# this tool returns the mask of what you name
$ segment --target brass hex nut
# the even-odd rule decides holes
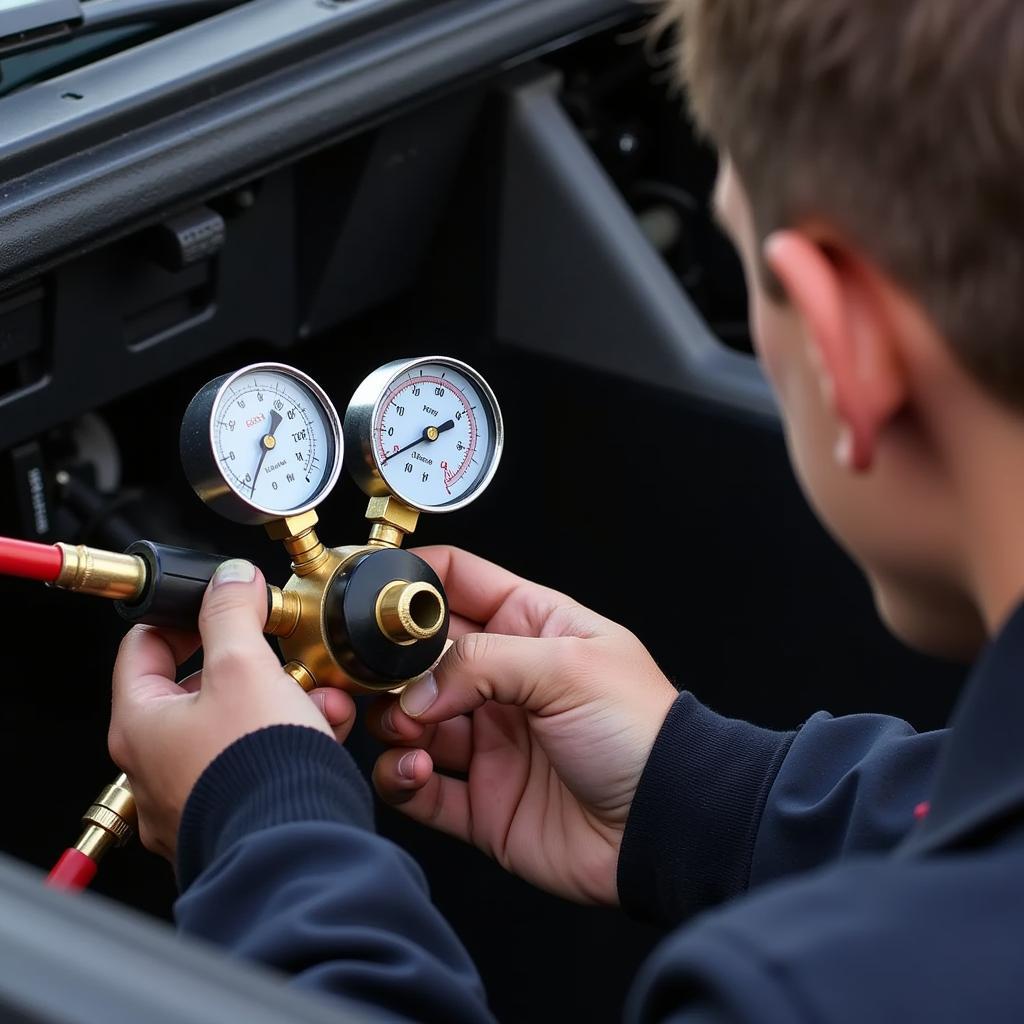
[[[280,519],[273,520],[265,525],[266,531],[271,540],[283,541],[290,538],[294,538],[315,527],[319,522],[316,510],[311,510],[300,515],[294,516],[287,516]]]
[[[414,532],[419,519],[419,512],[406,505],[391,495],[370,498],[365,517],[372,522],[386,524],[392,526],[406,534]]]

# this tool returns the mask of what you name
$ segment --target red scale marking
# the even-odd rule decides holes
[[[383,442],[383,426],[385,412],[399,394],[421,383],[426,383],[442,386],[456,394],[463,405],[469,424],[469,442],[462,462],[458,470],[449,477],[450,469],[445,469],[446,490],[451,494],[450,487],[465,474],[475,453],[477,440],[477,431],[475,419],[470,405],[464,393],[449,380],[432,376],[423,376],[404,381],[389,392],[380,406],[381,411],[375,425],[376,439],[382,460],[387,457]]]

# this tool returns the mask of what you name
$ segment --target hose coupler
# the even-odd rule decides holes
[[[57,588],[130,603],[138,599],[146,588],[147,572],[143,559],[134,554],[124,554],[78,545],[59,543],[55,545],[62,553],[62,567],[52,585]]]
[[[123,772],[113,783],[105,787],[83,816],[82,822],[86,827],[73,848],[98,862],[109,848],[124,846],[134,833],[137,822],[137,808],[126,776]]]

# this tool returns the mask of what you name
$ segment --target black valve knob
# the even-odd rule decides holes
[[[383,549],[363,556],[349,569],[335,577],[325,595],[324,615],[326,631],[332,654],[345,671],[355,680],[376,685],[403,682],[428,670],[442,654],[449,629],[449,613],[442,583],[431,567],[420,558],[403,549]]]

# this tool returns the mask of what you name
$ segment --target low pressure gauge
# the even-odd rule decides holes
[[[435,356],[392,362],[371,373],[356,391],[345,417],[344,432],[348,452],[347,463],[358,485],[370,496],[392,495],[411,508],[424,512],[449,512],[466,506],[485,489],[497,469],[503,445],[503,422],[495,396],[485,380],[467,364],[447,357]]]
[[[194,397],[185,414],[181,432],[181,458],[189,481],[200,498],[224,517],[243,524],[259,524],[309,511],[327,497],[338,479],[343,459],[343,443],[339,416],[328,396],[310,377],[291,367],[275,363],[254,364],[211,381]]]

